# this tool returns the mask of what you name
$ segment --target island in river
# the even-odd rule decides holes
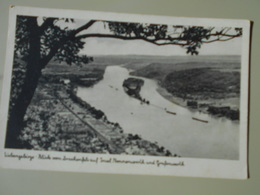
[[[198,64],[194,58],[190,58],[184,61],[179,57],[171,58],[153,57],[144,57],[132,56],[124,57],[110,56],[102,57],[96,57],[95,63],[87,65],[82,68],[69,67],[65,65],[51,64],[47,66],[26,116],[26,126],[20,138],[33,149],[44,150],[51,150],[94,153],[128,154],[141,155],[176,156],[234,159],[238,159],[238,132],[237,125],[227,121],[225,127],[221,126],[220,129],[225,129],[228,134],[224,134],[217,129],[209,129],[206,133],[204,124],[194,123],[200,128],[187,131],[189,127],[182,129],[185,124],[179,123],[188,116],[193,114],[178,108],[179,112],[175,119],[164,111],[169,103],[165,102],[161,107],[151,101],[151,105],[138,105],[133,101],[124,97],[123,105],[119,105],[121,96],[120,87],[129,76],[123,78],[117,83],[104,83],[112,78],[104,78],[104,73],[108,70],[114,70],[109,67],[118,63],[118,67],[124,67],[129,70],[131,75],[144,78],[152,78],[152,80],[145,80],[145,83],[150,84],[164,97],[174,102],[179,99],[184,102],[183,106],[188,106],[195,110],[201,108],[201,102],[197,108],[191,103],[187,104],[188,101],[206,101],[208,111],[209,106],[224,105],[229,101],[229,107],[233,109],[239,108],[235,101],[229,99],[239,99],[239,92],[234,92],[232,84],[228,86],[230,93],[225,89],[216,92],[214,97],[205,96],[200,88],[202,94],[199,98],[199,90],[183,97],[184,91],[174,94],[167,85],[176,77],[176,71],[183,71],[177,74],[188,72],[193,69],[204,70],[206,66],[209,71],[240,72],[239,63],[227,58],[229,65],[218,63],[217,59],[204,59]],[[146,133],[142,132],[142,121],[148,125],[154,120],[144,113],[158,113],[157,119],[168,120],[164,122],[159,122],[143,128],[150,130]],[[115,111],[122,115],[114,118],[105,107],[113,98],[116,106]],[[140,89],[140,96],[149,98],[151,92],[144,88]],[[125,104],[134,105],[128,118],[122,118],[124,111],[131,110]],[[163,127],[175,127],[176,125],[181,127],[176,129],[162,133]],[[137,119],[140,123],[133,122],[130,124],[126,122],[117,120],[120,116],[122,120]],[[225,124],[220,121],[209,118],[213,126]],[[161,98],[152,92],[154,98]],[[102,91],[97,87],[102,83]],[[97,91],[97,94],[91,93],[92,89]],[[92,97],[98,105],[90,101]],[[236,126],[228,130],[226,126]],[[99,107],[100,101],[105,108]],[[210,103],[211,99],[214,99],[215,104]],[[177,83],[181,83],[181,76]],[[222,96],[215,96],[218,92]],[[117,101],[115,94],[119,94]],[[191,138],[193,142],[186,140]],[[191,73],[190,79],[194,77]],[[197,114],[203,118],[204,115]],[[233,76],[227,73],[228,77]],[[207,78],[203,77],[202,82]],[[161,140],[159,144],[156,140]],[[172,109],[176,108],[173,104]],[[193,122],[190,122],[194,128]],[[121,76],[120,72],[117,77]],[[126,71],[122,69],[118,71]],[[211,136],[209,140],[207,136]],[[179,140],[185,144],[180,143]]]

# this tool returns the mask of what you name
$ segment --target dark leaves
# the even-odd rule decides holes
[[[65,62],[69,65],[75,64],[76,65],[81,66],[90,62],[93,61],[93,58],[90,58],[85,55],[79,55],[80,50],[84,48],[84,44],[86,43],[78,39],[73,39],[75,40],[70,40],[64,43],[58,51],[54,57],[54,60],[57,61],[61,62]]]
[[[115,35],[119,35],[129,37],[149,38],[162,39],[163,39],[166,37],[168,26],[166,25],[145,24],[137,23],[132,23],[114,22],[108,22],[108,24],[110,31],[114,33]]]
[[[186,53],[189,54],[193,55],[197,55],[200,53],[196,50],[201,47],[203,39],[204,40],[208,40],[210,37],[210,33],[211,35],[212,28],[207,28],[195,26],[190,26],[192,27],[185,27],[180,37],[186,42],[186,46],[187,50]]]
[[[212,38],[215,38],[215,40],[219,40],[224,37],[230,28],[223,28],[219,30],[215,30],[211,27],[191,26],[185,26],[177,25],[169,27],[167,25],[149,24],[131,23],[115,22],[107,22],[110,30],[112,32],[117,36],[133,37],[141,39],[159,45],[169,45],[169,44],[182,46],[187,49],[186,54],[197,55],[199,54],[198,50],[203,43],[212,41]],[[236,37],[242,35],[242,29],[237,28],[234,30],[238,33],[230,36]]]
[[[235,32],[236,31],[238,36],[241,36],[243,31],[242,28],[235,28]]]
[[[39,30],[44,30],[40,34],[40,55],[42,59],[49,55],[52,49],[58,45],[60,48],[54,57],[54,59],[60,62],[65,62],[70,65],[74,64],[79,65],[85,64],[91,61],[88,57],[84,55],[82,56],[78,55],[80,50],[84,48],[84,42],[80,40],[75,40],[63,41],[71,34],[72,30],[65,28],[63,29],[56,25],[55,25],[58,20],[64,20],[64,22],[70,22],[75,23],[74,19],[70,18],[60,18],[62,19],[48,20],[53,22],[46,27],[41,29],[39,25]],[[18,16],[17,19],[16,37],[15,52],[16,57],[20,56],[26,61],[29,54],[29,42],[30,32],[32,29],[29,22],[32,17],[24,16]],[[48,18],[43,18],[43,21],[47,22]],[[34,29],[35,31],[35,26]]]
[[[23,57],[28,55],[29,43],[29,32],[28,17],[22,16],[18,16],[17,18],[16,31],[15,48],[15,55],[22,56],[24,56]]]

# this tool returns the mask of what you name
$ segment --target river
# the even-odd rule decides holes
[[[117,66],[108,66],[105,71],[104,79],[92,87],[78,87],[77,95],[90,104],[98,109],[102,110],[106,115],[109,121],[114,122],[118,122],[123,129],[125,133],[139,134],[144,139],[155,142],[164,147],[173,153],[183,157],[200,158],[223,159],[235,160],[239,158],[239,124],[230,120],[221,118],[216,118],[209,115],[197,112],[193,112],[188,109],[177,105],[163,98],[156,90],[158,86],[154,80],[143,78],[144,84],[140,93],[142,98],[148,99],[151,105],[141,104],[139,100],[129,97],[124,91],[122,85],[124,80],[130,77],[127,69],[119,65]],[[192,116],[209,122],[208,123],[192,120]],[[176,113],[176,115],[170,114],[165,111],[165,107],[168,111]]]

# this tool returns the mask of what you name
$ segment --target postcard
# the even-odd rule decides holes
[[[247,161],[249,60],[250,21],[243,20],[174,17],[86,11],[49,9],[13,6],[10,8],[7,51],[1,101],[1,127],[0,163],[3,168],[81,172],[154,175],[242,179],[249,178]]]

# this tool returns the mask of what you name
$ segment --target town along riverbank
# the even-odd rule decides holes
[[[88,103],[77,96],[77,85],[82,85],[90,87],[99,81],[103,74],[100,69],[92,70],[92,77],[81,75],[84,82],[79,81],[74,74],[69,74],[69,72],[54,75],[50,69],[44,74],[39,83],[30,106],[28,108],[25,118],[25,126],[20,138],[25,148],[35,150],[61,151],[72,152],[99,153],[139,155],[162,156],[177,156],[156,143],[143,139],[137,134],[126,133],[118,123],[108,120],[104,112],[92,106]],[[57,70],[57,66],[53,69]]]

